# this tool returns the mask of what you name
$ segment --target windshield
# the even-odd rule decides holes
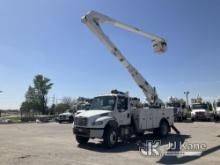
[[[208,107],[207,104],[193,104],[192,107],[192,109],[206,109],[207,111]]]
[[[109,110],[113,111],[115,106],[116,98],[115,96],[99,96],[101,97],[96,97],[94,98],[90,107],[90,110]]]
[[[180,107],[180,103],[167,103],[167,107],[176,107],[176,108]]]

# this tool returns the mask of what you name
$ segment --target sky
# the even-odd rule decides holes
[[[54,84],[48,95],[51,103],[51,97],[55,96],[58,100],[65,96],[75,98],[79,96],[91,97],[108,92],[112,89],[117,89],[123,91],[128,91],[131,96],[140,97],[142,100],[145,96],[133,80],[127,71],[121,64],[103,45],[89,30],[80,20],[81,16],[85,15],[88,11],[93,10],[100,12],[123,22],[137,27],[145,31],[156,34],[166,39],[168,46],[167,52],[163,55],[158,55],[153,52],[150,40],[110,25],[103,25],[103,28],[106,33],[118,47],[130,62],[143,76],[151,85],[156,87],[158,94],[165,102],[169,96],[173,96],[185,98],[184,91],[190,91],[190,98],[195,97],[198,95],[207,99],[212,99],[220,96],[220,79],[219,75],[220,51],[219,41],[220,35],[220,0],[214,0],[139,0],[133,1],[119,0],[18,0],[0,0],[0,90],[4,92],[0,94],[0,109],[10,109],[19,108],[29,85],[32,85],[34,76],[38,74],[42,74],[50,79]]]

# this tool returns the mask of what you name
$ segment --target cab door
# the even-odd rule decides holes
[[[131,111],[130,109],[128,97],[120,96],[118,96],[116,110],[117,108],[117,118],[119,125],[129,125],[131,121]]]

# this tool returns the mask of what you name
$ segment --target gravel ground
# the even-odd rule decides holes
[[[204,143],[208,146],[203,152],[201,156],[185,156],[181,157],[173,156],[159,156],[151,157],[142,155],[139,151],[138,144],[140,141],[144,142],[147,140],[155,140],[151,133],[139,138],[134,138],[126,143],[119,143],[117,147],[113,149],[106,149],[100,141],[96,140],[90,140],[88,144],[83,146],[78,145],[72,133],[72,124],[62,124],[54,123],[38,124],[34,123],[30,124],[6,124],[0,125],[0,165],[16,165],[20,164],[25,165],[47,165],[51,164],[56,165],[68,165],[72,164],[87,165],[106,165],[115,164],[119,165],[150,164],[207,164],[220,164],[220,123],[208,122],[196,122],[192,123],[188,122],[189,123],[175,123],[176,127],[181,131],[181,135],[172,134],[168,137],[161,140],[161,145],[160,150],[166,153],[169,142],[179,142],[187,144],[194,143]]]

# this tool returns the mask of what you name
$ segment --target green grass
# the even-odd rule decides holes
[[[20,123],[21,121],[20,116],[6,116],[8,117],[4,116],[6,117],[1,117],[1,119],[7,119],[11,122],[9,123]]]

